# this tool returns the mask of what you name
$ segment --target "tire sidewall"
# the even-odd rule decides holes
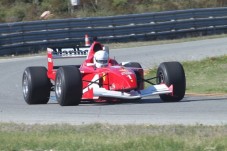
[[[58,81],[55,81],[55,90],[56,98],[58,102],[61,106],[68,106],[77,105],[80,103],[82,96],[82,81],[81,74],[78,68],[71,66],[68,66],[64,67],[60,67],[57,72],[56,76],[56,80],[61,80],[61,93],[59,96],[56,91],[58,89],[57,86]]]
[[[55,83],[55,92],[56,98],[58,102],[60,105],[65,103],[63,102],[65,99],[65,77],[63,71],[63,69],[61,68],[59,68],[56,75],[56,80],[59,80],[60,78],[61,82],[61,94],[59,94],[56,92],[57,88],[57,81]]]
[[[47,76],[47,69],[44,67],[40,66],[36,66],[34,67],[27,67],[24,72],[22,78],[22,86],[24,99],[27,104],[46,104],[49,100],[51,87],[51,83]],[[27,86],[28,88],[27,93],[25,96],[24,90],[25,84],[24,86],[25,78],[26,76],[27,78]]]
[[[172,85],[170,83],[169,77],[167,73],[168,73],[163,63],[159,66],[159,67],[157,71],[157,77],[159,77],[157,82],[159,84],[163,83],[167,85],[168,86]],[[160,78],[161,75],[163,77]]]
[[[33,89],[32,91],[33,87],[32,89],[31,75],[29,71],[29,68],[26,68],[23,74],[22,87],[25,87],[24,86],[24,80],[26,75],[28,82],[27,80],[28,84],[28,89],[26,94],[26,96],[24,92],[23,93],[23,95],[24,99],[27,104],[31,104],[31,100],[30,102],[31,98],[31,96]],[[24,89],[24,88],[23,89],[23,91],[25,90]]]
[[[172,85],[173,85],[173,95],[167,94],[161,94],[160,97],[163,101],[170,102],[177,102],[184,98],[185,93],[186,85],[185,73],[182,65],[178,62],[163,62],[165,63],[161,63],[157,71],[157,78],[158,76],[157,82],[158,84],[163,83],[167,85],[168,87]],[[161,75],[159,74],[163,75],[163,78],[159,76]]]

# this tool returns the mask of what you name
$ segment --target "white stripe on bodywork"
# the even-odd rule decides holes
[[[161,84],[159,85],[154,85],[149,87],[145,89],[140,91],[140,93],[143,97],[152,95],[163,94],[167,94],[172,93],[172,85],[169,87],[168,88],[165,84]]]
[[[121,98],[122,99],[138,99],[146,96],[162,94],[167,94],[172,93],[172,86],[168,87],[164,84],[159,84],[161,85],[154,85],[149,87],[145,89],[140,91],[136,91],[132,90],[133,91],[127,92],[115,91],[107,90],[104,88],[100,88],[94,89],[94,96],[103,97]]]

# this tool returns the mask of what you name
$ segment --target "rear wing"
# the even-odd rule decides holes
[[[86,58],[90,50],[90,46],[81,46],[83,47],[78,46],[77,47],[69,48],[47,48],[47,54],[48,60],[47,58],[48,64],[48,77],[52,79],[55,79],[55,72],[53,72],[53,69],[57,67],[54,66],[54,59],[58,59],[71,58]]]
[[[88,53],[90,49],[90,46],[83,46],[81,47],[79,46],[71,48],[47,48],[48,58],[56,59],[69,58],[83,58],[87,57]],[[52,56],[49,56],[50,55]]]

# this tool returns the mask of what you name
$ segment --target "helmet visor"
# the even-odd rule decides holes
[[[103,64],[107,64],[108,61],[106,60],[96,60],[97,63]]]

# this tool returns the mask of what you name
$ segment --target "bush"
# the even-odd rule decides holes
[[[26,13],[27,8],[26,10],[26,5],[23,4],[25,3],[17,3],[16,1],[15,6],[14,4],[11,8],[7,13],[7,17],[8,16],[6,19],[6,21],[14,22],[19,21],[23,21],[26,16],[27,11]]]
[[[54,13],[54,18],[61,18],[82,17],[103,16],[107,16],[125,14],[139,13],[160,11],[185,9],[196,8],[219,7],[227,6],[227,0],[188,0],[190,1],[182,0],[80,0],[80,5],[76,7],[70,7],[70,0],[0,0],[0,22],[22,21],[35,20],[39,19],[39,16],[45,11],[49,10],[53,15]]]
[[[68,0],[46,0],[41,3],[41,8],[42,6],[43,11],[50,10],[48,11],[54,12],[60,15],[62,14],[60,13],[68,13]]]

